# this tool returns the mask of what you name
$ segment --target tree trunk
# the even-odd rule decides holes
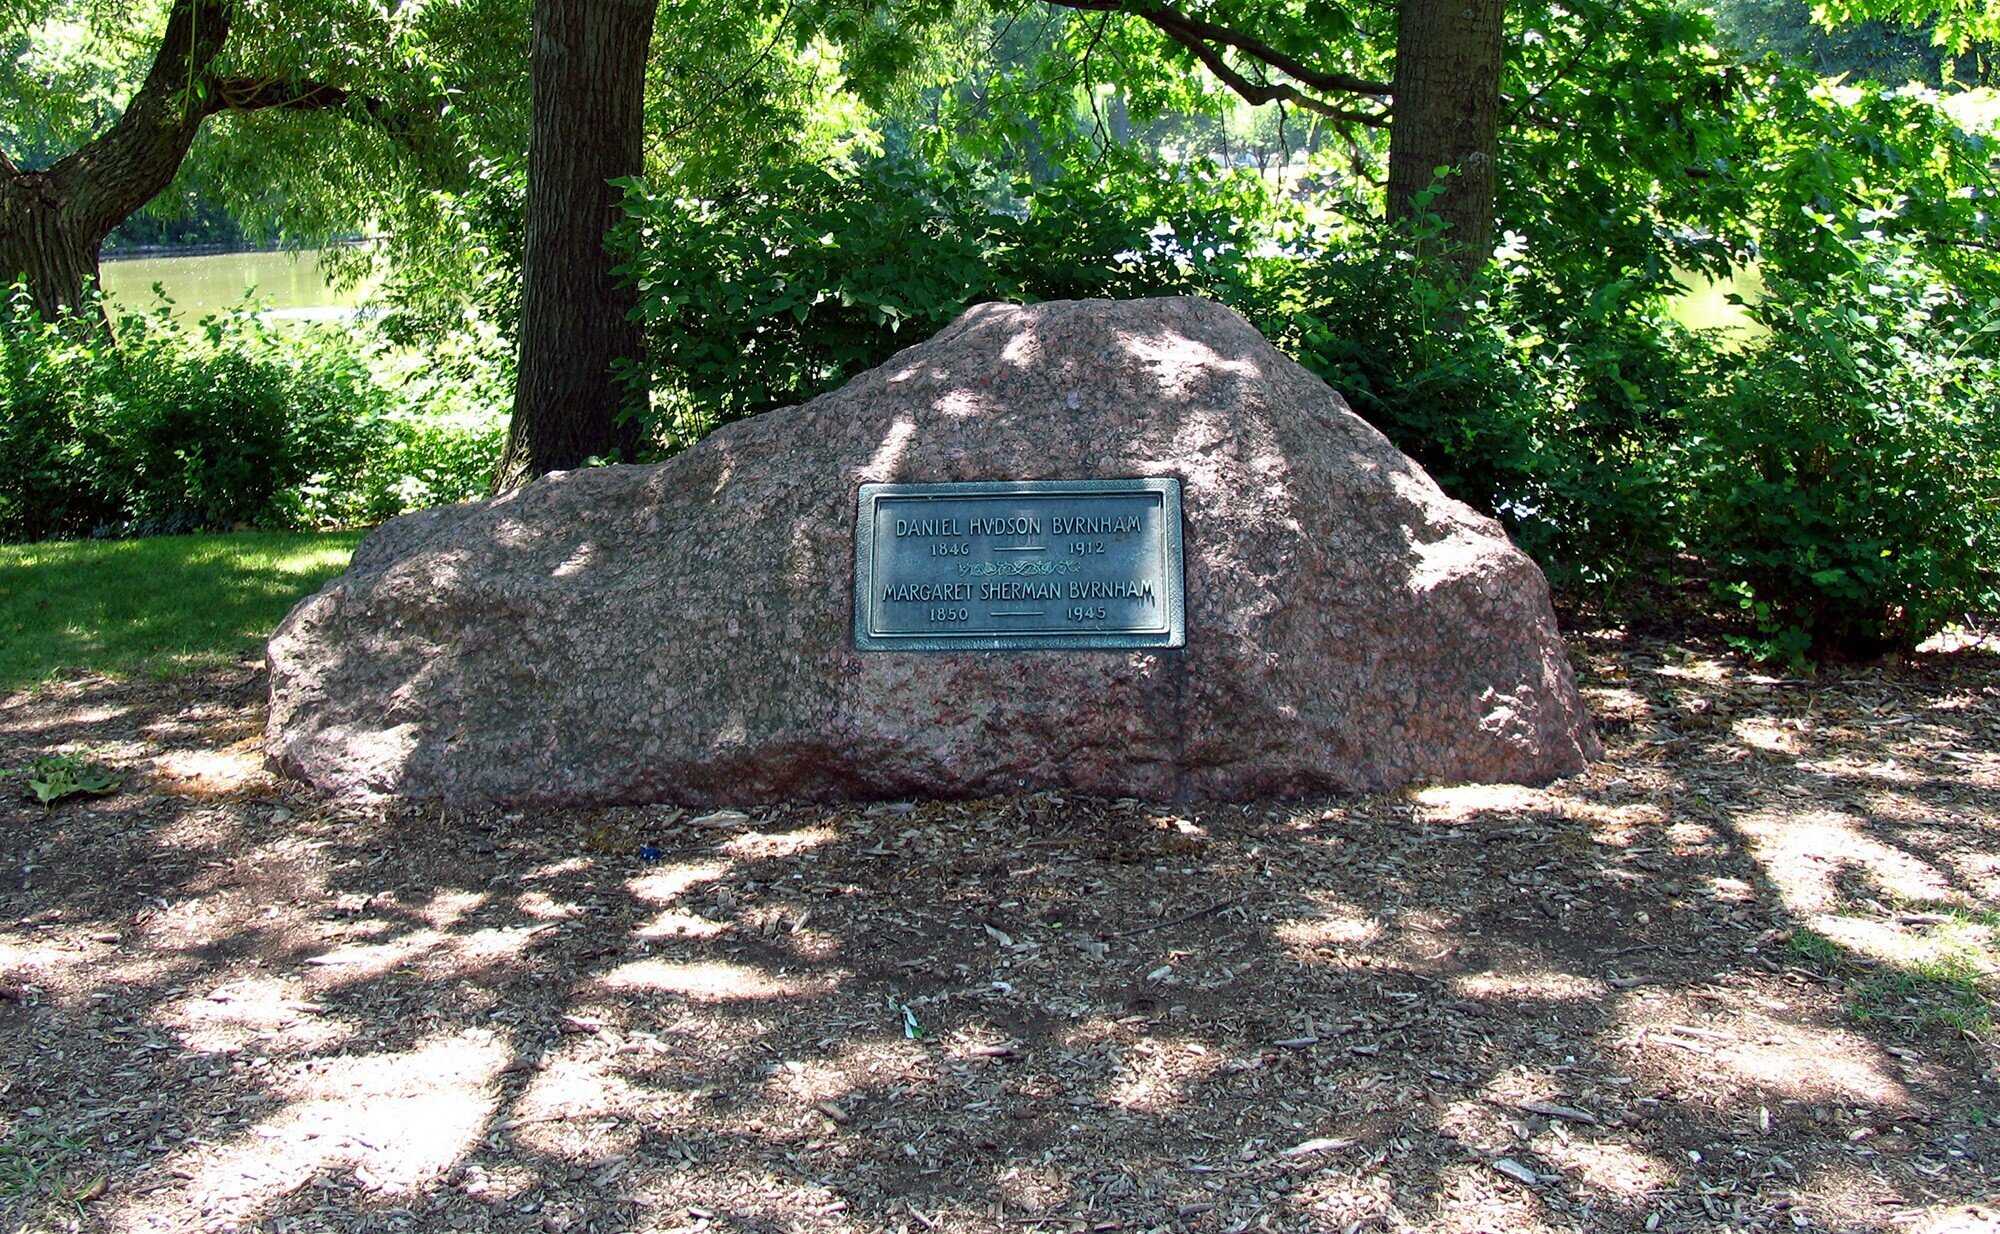
[[[643,171],[643,99],[646,58],[657,0],[535,0],[532,64],[532,109],[518,374],[508,442],[495,485],[502,492],[549,471],[578,467],[594,457],[632,458],[640,442],[640,425],[632,413],[645,395],[613,367],[643,376],[643,335],[632,315],[637,295],[612,275],[606,235],[620,214],[621,192],[608,182]]]
[[[1388,194],[1389,218],[1407,222],[1417,215],[1416,197],[1431,186],[1439,168],[1451,169],[1439,195],[1427,206],[1445,225],[1436,248],[1462,273],[1478,269],[1492,253],[1504,8],[1505,0],[1403,0],[1399,3]]]
[[[81,306],[89,288],[98,282],[100,237],[64,210],[64,199],[41,173],[22,173],[0,179],[0,285],[25,284],[36,313],[50,321]]]
[[[38,311],[49,319],[78,306],[97,277],[99,247],[111,230],[172,182],[203,119],[222,105],[201,87],[209,84],[208,70],[228,35],[228,9],[224,0],[175,0],[150,70],[117,121],[101,135],[43,171],[23,171],[0,155],[0,279],[25,281]]]
[[[346,109],[412,146],[422,117],[392,110],[378,100],[353,96],[337,85],[260,72],[226,76],[211,71],[228,38],[231,0],[173,0],[150,69],[119,118],[101,134],[44,170],[23,170],[0,150],[0,285],[25,281],[38,311],[50,319],[81,304],[86,288],[97,280],[100,245],[111,231],[173,182],[205,118],[223,111]]]

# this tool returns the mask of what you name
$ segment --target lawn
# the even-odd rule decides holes
[[[0,546],[0,694],[70,672],[176,674],[253,653],[293,604],[346,566],[360,532],[324,534],[252,533]]]

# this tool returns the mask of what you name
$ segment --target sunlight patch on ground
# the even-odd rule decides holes
[[[1433,821],[1465,819],[1484,812],[1515,812],[1546,808],[1549,803],[1549,796],[1541,790],[1513,784],[1476,784],[1425,788],[1411,794],[1413,801],[1437,813],[1425,816]]]
[[[448,930],[488,901],[489,897],[484,893],[449,888],[436,893],[420,911],[419,915],[435,929]]]
[[[583,856],[572,856],[544,863],[521,876],[520,881],[527,882],[551,880],[586,871],[594,864],[591,858]]]
[[[1067,1206],[1071,1192],[1069,1182],[1064,1170],[1052,1164],[1009,1164],[1001,1168],[986,1190],[997,1195],[1006,1208],[1030,1214],[1059,1211]]]
[[[98,705],[81,707],[57,714],[45,720],[30,719],[33,713],[23,710],[18,718],[10,718],[8,723],[0,723],[0,734],[24,736],[54,730],[65,730],[112,722],[130,713],[134,709],[123,705]]]
[[[1629,1031],[1629,1042],[1662,1069],[1689,1055],[1696,1056],[1719,1085],[1735,1083],[1798,1100],[1861,1102],[1886,1107],[1905,1107],[1911,1099],[1905,1087],[1885,1069],[1884,1058],[1867,1038],[1840,1028],[1782,1023],[1758,1013],[1746,1013],[1730,1021],[1690,1024],[1675,1018],[1676,1013],[1661,1005],[1641,1003],[1627,1007],[1621,1017]]]
[[[235,744],[219,749],[173,750],[156,758],[153,765],[161,774],[161,790],[173,793],[200,796],[214,796],[234,793],[249,787],[266,783],[272,778],[265,765],[261,739],[247,738]]]
[[[1509,973],[1484,973],[1463,975],[1453,979],[1452,986],[1459,996],[1475,1000],[1504,1000],[1527,999],[1551,1002],[1591,1001],[1603,997],[1608,989],[1601,980],[1553,969],[1520,969]]]
[[[692,887],[725,877],[733,867],[733,862],[694,862],[659,867],[628,879],[625,884],[633,896],[643,902],[654,904],[670,904]]]
[[[1384,927],[1378,919],[1343,906],[1335,906],[1316,917],[1290,920],[1275,926],[1275,936],[1303,960],[1318,958],[1309,954],[1320,948],[1378,943],[1384,937]]]
[[[1756,897],[1756,889],[1751,883],[1734,877],[1716,876],[1710,880],[1710,893],[1717,902],[1733,904],[1754,904]]]
[[[1503,1178],[1487,1163],[1478,1160],[1443,1164],[1436,1174],[1433,1208],[1417,1224],[1435,1234],[1484,1234],[1501,1229],[1513,1234],[1528,1234],[1552,1228],[1538,1218],[1542,1207],[1534,1192],[1516,1181]]]
[[[634,1092],[631,1082],[606,1067],[609,1056],[576,1057],[564,1052],[549,1055],[515,1104],[506,1128],[518,1135],[528,1136],[526,1129],[536,1124],[603,1117],[626,1109],[644,1106],[648,1101]],[[595,1019],[579,1012],[582,1021]]]
[[[1143,1038],[1119,1049],[1113,1076],[1101,1087],[1100,1098],[1107,1103],[1135,1113],[1167,1116],[1189,1101],[1189,1092],[1206,1083],[1223,1068],[1224,1058],[1204,1045],[1173,1038]]]
[[[1628,687],[1599,685],[1583,687],[1579,690],[1587,701],[1593,716],[1611,716],[1627,719],[1636,719],[1649,713],[1650,705],[1644,696]]]
[[[1312,1218],[1317,1229],[1336,1231],[1386,1231],[1400,1228],[1393,1216],[1396,1209],[1395,1190],[1389,1178],[1379,1172],[1356,1176],[1348,1171],[1328,1169],[1306,1182],[1295,1196],[1297,1208]]]
[[[34,1000],[68,1005],[98,992],[122,987],[142,989],[170,982],[188,969],[180,957],[115,954],[111,946],[97,943],[80,933],[44,931],[22,934],[0,931],[0,980]],[[0,1009],[10,1005],[0,999]]]
[[[1763,716],[1751,716],[1735,720],[1731,726],[1732,735],[1746,746],[1766,752],[1797,757],[1804,753],[1805,743],[1796,722],[1786,722]]]
[[[163,1005],[158,1015],[162,1025],[174,1032],[186,1049],[202,1053],[270,1052],[278,1049],[288,1054],[331,1049],[353,1037],[352,1025],[324,1016],[325,1009],[310,1001],[304,983],[292,977],[262,976],[233,979],[206,992]]]
[[[1989,978],[1994,975],[1992,959],[2000,928],[1965,919],[1946,920],[1926,928],[1911,928],[1891,918],[1820,914],[1810,921],[1812,931],[1855,953],[1899,969],[1913,969],[1957,961]]]
[[[344,943],[305,961],[323,972],[328,985],[345,985],[382,975],[425,954],[442,942],[445,936],[435,931],[425,930],[408,933],[379,943]]]
[[[1727,682],[1736,671],[1732,666],[1717,659],[1702,657],[1691,657],[1679,665],[1660,665],[1649,670],[1652,675],[1669,680],[1697,682],[1709,685],[1717,685]]]
[[[643,939],[686,938],[710,938],[729,932],[729,926],[702,916],[670,909],[662,912],[634,931],[635,937]]]
[[[283,1103],[277,1112],[223,1145],[189,1149],[167,1166],[189,1178],[189,1197],[215,1227],[252,1220],[267,1205],[322,1175],[349,1172],[368,1189],[403,1196],[447,1171],[478,1141],[497,1103],[493,1085],[509,1053],[490,1031],[475,1029],[432,1039],[404,1052],[314,1059],[273,1069],[273,1092]],[[120,1215],[128,1225],[147,1219],[144,1197]]]
[[[1552,1124],[1551,1133],[1536,1138],[1534,1147],[1538,1156],[1566,1176],[1595,1191],[1632,1201],[1673,1187],[1680,1181],[1681,1171],[1658,1156],[1616,1142],[1585,1139],[1554,1130],[1562,1124]]]
[[[839,839],[839,833],[831,827],[820,825],[789,832],[769,833],[754,831],[735,836],[720,846],[721,850],[743,860],[771,860],[788,858]]]
[[[528,890],[520,893],[515,897],[513,905],[516,910],[541,921],[557,921],[571,919],[580,915],[584,911],[575,904],[557,900],[546,893],[538,890]]]
[[[808,980],[784,977],[760,968],[721,961],[676,962],[659,959],[649,959],[627,962],[598,979],[609,990],[654,992],[678,995],[696,1002],[727,1002],[797,997],[826,992],[832,981],[825,975]]]
[[[504,960],[517,959],[533,940],[549,928],[545,926],[489,928],[451,937],[443,951],[462,968],[476,968]]]
[[[1952,898],[1952,886],[1934,867],[1876,838],[1863,822],[1845,814],[1821,810],[1789,814],[1783,811],[1760,811],[1738,819],[1738,828],[1749,841],[1751,852],[1780,894],[1787,909],[1803,917],[1833,910],[1844,901],[1837,877],[1848,870],[1859,873],[1885,893],[1902,900],[1934,902]]]
[[[2000,1197],[1989,1202],[1974,1204],[1936,1204],[1903,1211],[1899,1216],[1910,1234],[2000,1234]]]

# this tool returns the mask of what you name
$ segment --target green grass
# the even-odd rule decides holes
[[[79,1162],[87,1146],[81,1138],[35,1126],[17,1127],[0,1142],[0,1230],[30,1232],[73,1228],[83,1215],[82,1206],[103,1189],[100,1175],[87,1178]]]
[[[1840,979],[1850,1013],[1858,1024],[1882,1024],[1918,1037],[1949,1030],[1982,1037],[1995,1031],[1996,972],[2000,972],[2000,912],[1944,905],[1916,906],[1945,920],[1918,928],[1926,949],[1921,958],[1899,963],[1853,956],[1842,945],[1808,928],[1796,931],[1787,945],[1794,956]]]
[[[1788,949],[1800,959],[1822,966],[1830,967],[1838,963],[1845,956],[1842,948],[1831,940],[1808,928],[1799,928],[1788,941]]]
[[[252,655],[293,604],[346,566],[360,532],[328,534],[249,533],[0,546],[0,694],[77,671],[169,677]]]

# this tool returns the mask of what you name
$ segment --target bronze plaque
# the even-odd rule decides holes
[[[1171,478],[861,485],[856,526],[855,643],[863,651],[1175,648],[1185,644],[1180,480]]]

